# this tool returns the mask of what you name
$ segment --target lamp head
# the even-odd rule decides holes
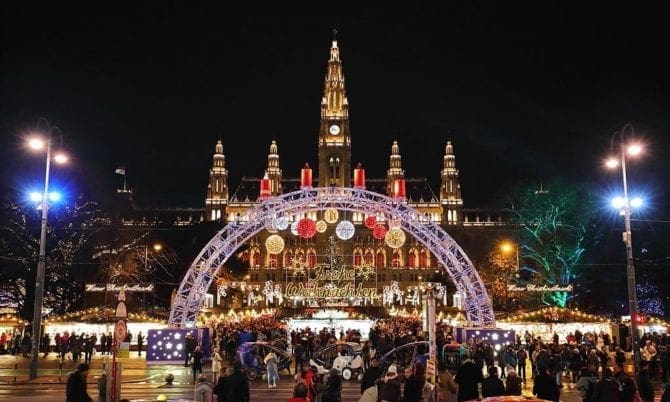
[[[29,147],[35,150],[40,150],[44,148],[45,146],[45,141],[40,138],[36,137],[35,137],[28,139],[28,143]]]
[[[68,157],[66,154],[62,153],[59,153],[54,156],[54,161],[59,164],[63,164],[67,163],[68,159]]]
[[[610,157],[605,163],[606,167],[613,169],[619,166],[619,162],[616,158],[612,157]]]
[[[638,144],[631,144],[630,146],[629,144],[627,151],[629,155],[634,156],[635,156],[641,153],[642,151],[642,147]]]

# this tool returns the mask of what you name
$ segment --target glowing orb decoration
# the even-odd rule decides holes
[[[286,216],[282,216],[282,217],[277,218],[274,223],[274,227],[279,230],[286,230],[289,226],[289,221],[287,217]]]
[[[316,224],[316,229],[318,233],[324,233],[327,229],[327,223],[323,220],[319,220]]]
[[[354,224],[351,221],[346,220],[339,222],[336,228],[336,236],[342,240],[348,240],[352,238],[355,232]]]
[[[403,230],[399,228],[391,228],[386,234],[384,239],[386,244],[390,247],[395,249],[399,248],[403,246],[406,240],[406,236]]]
[[[278,254],[282,252],[285,246],[285,242],[281,236],[274,234],[266,238],[265,245],[266,249],[269,254]]]
[[[400,228],[401,226],[401,220],[397,218],[393,218],[389,220],[389,229],[393,229]]]
[[[373,235],[376,239],[380,240],[384,239],[387,233],[388,229],[382,224],[376,224],[373,229]]]
[[[298,226],[298,221],[294,222],[290,225],[290,230],[293,235],[298,236],[297,226]]]
[[[375,216],[373,215],[367,217],[364,222],[365,226],[370,229],[373,229],[377,223],[377,220]]]
[[[337,210],[332,208],[328,208],[324,212],[323,218],[327,223],[332,224],[338,221],[339,217],[339,214]]]
[[[303,238],[310,238],[314,236],[317,230],[316,224],[312,219],[305,218],[298,221],[297,228],[298,235]]]

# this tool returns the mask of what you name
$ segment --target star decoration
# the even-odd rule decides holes
[[[291,268],[290,266],[292,276],[306,275],[305,274],[305,264],[302,259],[301,257],[292,257],[291,260]]]
[[[356,276],[361,277],[365,280],[369,280],[370,277],[374,277],[376,273],[374,268],[370,265],[366,264],[359,267]]]

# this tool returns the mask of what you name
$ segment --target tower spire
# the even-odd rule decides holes
[[[333,30],[333,39],[331,44],[325,79],[323,96],[321,103],[321,122],[319,132],[319,167],[318,171],[319,185],[323,187],[328,186],[349,187],[351,182],[351,140],[348,116],[348,102],[345,89],[345,83],[337,37],[337,30]]]
[[[223,146],[220,139],[215,146],[215,152],[213,156],[213,161],[209,176],[210,176],[205,203],[206,215],[206,219],[213,221],[225,218],[225,210],[228,200],[228,191],[227,182],[228,172],[225,166],[225,156],[223,152]]]
[[[441,174],[440,201],[443,207],[444,221],[450,224],[455,224],[459,222],[461,218],[460,210],[463,204],[459,180],[459,172],[456,168],[454,149],[451,141],[447,141],[445,149],[445,154],[443,158],[443,167]]]
[[[282,193],[282,171],[280,167],[279,160],[277,141],[273,139],[269,148],[268,161],[266,172],[267,175],[270,180],[270,190],[272,196],[276,196]]]
[[[391,149],[391,154],[389,160],[389,168],[387,171],[387,194],[393,194],[393,184],[396,179],[404,179],[404,171],[402,167],[401,157],[398,142],[394,139]]]

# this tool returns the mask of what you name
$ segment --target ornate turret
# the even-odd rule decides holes
[[[331,46],[324,86],[324,92],[321,104],[321,121],[319,133],[319,186],[342,186],[349,187],[351,182],[351,141],[348,116],[348,101],[346,95],[344,78],[337,40],[334,38]]]
[[[215,152],[213,156],[213,164],[209,174],[210,178],[207,190],[207,194],[205,202],[206,215],[206,219],[212,221],[225,218],[225,208],[228,202],[228,188],[227,184],[228,172],[225,166],[225,156],[223,153],[223,146],[220,139],[215,146]]]
[[[387,171],[387,195],[394,195],[394,188],[393,186],[396,179],[404,179],[404,171],[402,168],[401,157],[399,149],[398,141],[393,141],[389,163],[389,168]]]
[[[463,204],[459,180],[459,173],[456,167],[453,145],[448,140],[445,150],[443,166],[441,173],[440,202],[443,207],[444,222],[448,224],[457,224],[461,219],[460,210]]]
[[[278,148],[275,140],[272,140],[268,156],[267,175],[270,180],[270,190],[272,196],[276,196],[282,193],[282,171],[279,165],[279,161]]]

